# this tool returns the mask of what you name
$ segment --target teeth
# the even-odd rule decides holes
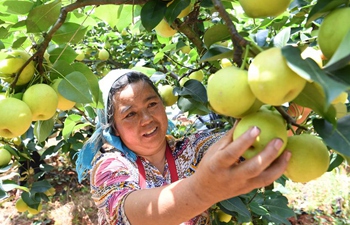
[[[148,135],[152,133],[157,129],[155,128],[149,132],[145,133],[145,135]]]

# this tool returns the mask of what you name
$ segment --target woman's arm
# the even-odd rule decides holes
[[[217,142],[211,146],[200,163],[199,167],[193,175],[189,177],[163,187],[135,191],[129,194],[126,198],[124,207],[127,217],[132,225],[154,225],[158,224],[177,225],[183,222],[187,221],[203,212],[217,202],[243,194],[257,188],[269,185],[283,174],[290,157],[290,153],[286,151],[277,159],[278,152],[283,142],[279,139],[272,140],[266,148],[261,153],[250,159],[238,164],[236,163],[245,150],[250,147],[260,132],[258,128],[253,127],[235,141],[232,140],[233,129]]]

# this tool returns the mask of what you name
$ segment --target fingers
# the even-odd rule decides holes
[[[263,177],[266,179],[272,177],[272,179],[281,175],[284,171],[286,167],[289,160],[291,154],[289,151],[285,151],[280,158],[276,159],[280,150],[283,145],[283,141],[280,139],[274,139],[268,144],[264,150],[252,158],[241,163],[239,169],[241,173],[247,174],[247,176],[252,178],[257,177]]]
[[[237,138],[234,142],[232,137],[233,133],[233,129],[231,129],[229,133],[228,132],[229,137],[226,136],[222,138],[227,138],[227,140],[223,140],[226,144],[220,153],[220,163],[224,166],[229,166],[233,165],[246,150],[253,144],[257,137],[260,133],[260,130],[256,127],[255,126],[249,129],[238,138]]]

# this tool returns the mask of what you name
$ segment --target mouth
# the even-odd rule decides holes
[[[151,130],[146,133],[143,134],[144,137],[149,137],[153,135],[158,129],[158,127],[155,127],[155,128]]]

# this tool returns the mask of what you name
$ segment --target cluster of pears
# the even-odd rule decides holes
[[[56,79],[50,84],[40,83],[29,85],[28,84],[33,78],[35,71],[34,62],[31,60],[21,73],[18,78],[16,85],[20,91],[10,96],[4,92],[0,94],[0,137],[13,138],[20,136],[26,132],[33,121],[47,120],[53,117],[57,109],[62,110],[67,110],[72,108],[75,104],[75,102],[69,100],[62,96],[58,89],[59,83],[63,80],[60,78]],[[0,61],[0,76],[4,84],[11,83],[21,67],[32,57],[25,51],[16,50],[8,53],[8,56]]]
[[[317,178],[327,171],[329,164],[329,153],[327,147],[320,138],[310,134],[305,133],[300,135],[288,136],[287,124],[285,120],[277,110],[272,106],[278,106],[291,101],[298,96],[308,81],[301,77],[289,68],[281,52],[280,48],[274,47],[257,55],[250,66],[247,71],[233,66],[224,67],[210,76],[208,80],[207,91],[210,109],[219,114],[240,119],[234,131],[233,139],[236,139],[251,127],[256,125],[261,131],[259,136],[254,143],[243,155],[244,158],[248,159],[253,157],[263,150],[270,141],[275,138],[280,138],[284,143],[279,152],[280,155],[286,148],[293,154],[285,174],[290,179],[295,182],[307,182]]]

